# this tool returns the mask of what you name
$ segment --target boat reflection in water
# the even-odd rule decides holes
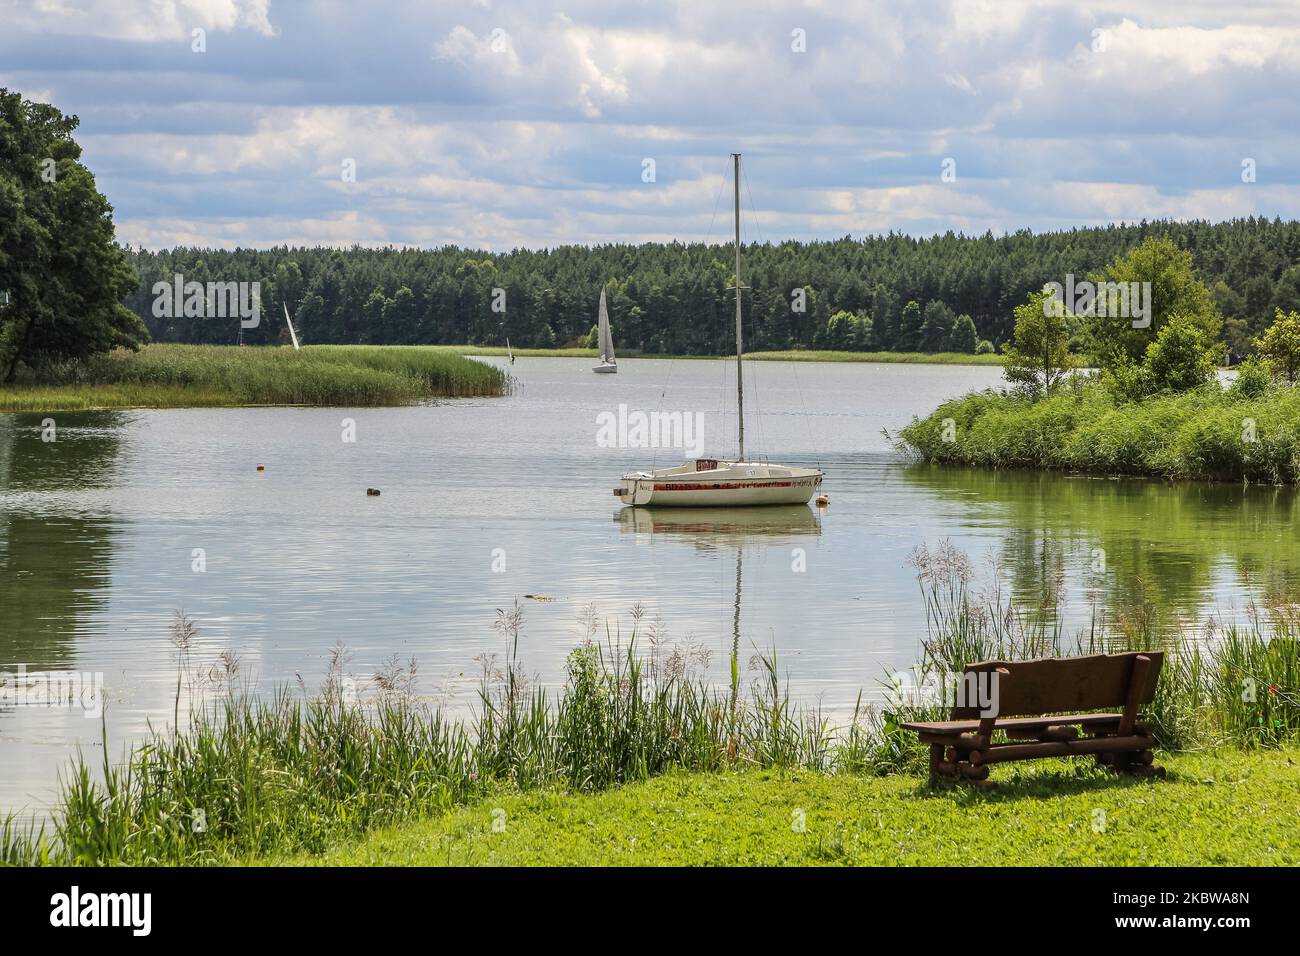
[[[735,551],[735,586],[733,608],[732,657],[738,660],[741,625],[741,602],[744,554],[747,548],[753,551],[770,547],[797,546],[801,538],[822,535],[822,514],[805,505],[713,508],[665,508],[645,507],[620,509],[614,517],[622,532],[647,536],[663,535],[679,540],[690,540],[699,551],[722,554]]]

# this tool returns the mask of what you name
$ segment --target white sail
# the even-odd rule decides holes
[[[300,350],[300,345],[290,318],[289,312],[287,308],[287,303],[282,303],[288,327],[291,337],[294,350],[296,351]]]
[[[598,321],[599,329],[598,333],[602,364],[615,365],[616,362],[607,308],[605,290],[602,288],[599,304]]]

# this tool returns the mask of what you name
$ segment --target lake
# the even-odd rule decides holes
[[[914,662],[926,622],[909,556],[918,545],[950,540],[1026,601],[1059,587],[1069,628],[1086,627],[1096,606],[1115,614],[1149,600],[1188,621],[1291,593],[1300,565],[1294,546],[1295,495],[1292,490],[940,469],[908,464],[884,436],[949,397],[1000,382],[997,368],[843,363],[746,363],[746,452],[824,468],[830,507],[686,513],[623,510],[611,493],[622,472],[690,458],[682,450],[602,446],[597,416],[659,411],[702,416],[704,455],[735,454],[734,363],[706,360],[624,360],[616,376],[592,375],[588,359],[520,359],[508,369],[517,381],[511,396],[385,409],[258,408],[0,415],[0,669],[10,694],[0,702],[0,809],[40,812],[77,746],[98,762],[101,721],[75,709],[16,704],[15,689],[42,685],[47,671],[87,673],[101,682],[111,757],[117,758],[148,726],[169,721],[177,702],[179,653],[169,635],[178,610],[198,626],[187,664],[191,673],[212,666],[226,650],[239,656],[238,679],[260,689],[318,687],[337,644],[347,645],[347,670],[364,698],[370,676],[393,660],[417,660],[419,696],[463,712],[472,705],[485,655],[502,654],[495,614],[519,601],[525,615],[520,658],[543,685],[562,682],[565,657],[590,631],[626,640],[639,613],[641,633],[695,661],[701,673],[724,684],[733,648],[743,661],[774,646],[795,697],[847,715],[860,690],[872,698],[885,674]]]

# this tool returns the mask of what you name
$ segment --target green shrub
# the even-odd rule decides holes
[[[1227,389],[1228,395],[1235,400],[1257,400],[1266,396],[1271,388],[1272,374],[1267,362],[1252,357],[1239,364],[1236,368],[1236,376]]]

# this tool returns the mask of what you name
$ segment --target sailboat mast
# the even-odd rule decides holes
[[[741,153],[733,153],[734,171],[735,256],[735,322],[736,344],[739,448],[739,460],[744,462],[744,427],[742,322],[742,297],[740,271],[741,250],[739,182]]]

